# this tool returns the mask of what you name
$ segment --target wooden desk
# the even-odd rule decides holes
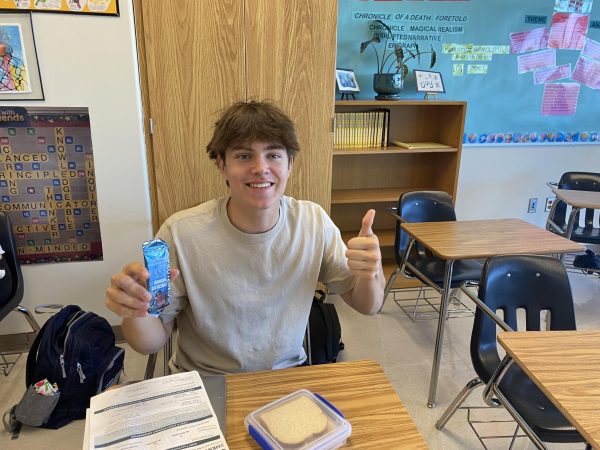
[[[380,366],[374,361],[356,361],[263,372],[226,375],[227,393],[227,441],[230,449],[254,449],[259,448],[247,432],[244,425],[244,417],[252,411],[276,399],[302,388],[321,394],[339,408],[352,425],[352,434],[344,448],[381,449],[426,449],[427,445],[388,380]]]
[[[499,219],[494,220],[406,223],[402,223],[402,228],[415,240],[422,244],[440,258],[446,261],[442,295],[428,399],[428,407],[434,407],[445,323],[449,299],[453,265],[456,260],[467,259],[482,259],[504,254],[560,254],[570,252],[580,252],[584,250],[584,246],[518,219]],[[412,265],[407,264],[411,271],[417,271]]]
[[[498,341],[506,351],[580,433],[595,449],[600,447],[600,330],[593,331],[552,331],[530,332],[503,332],[498,334]]]
[[[557,199],[561,200],[572,207],[567,223],[567,227],[564,234],[567,239],[570,239],[575,225],[575,221],[579,214],[578,214],[581,209],[600,209],[600,192],[559,189],[553,186],[552,192],[556,195]],[[555,209],[556,201],[549,215],[546,227],[548,230],[551,224],[555,230],[560,231],[560,228],[551,220]]]

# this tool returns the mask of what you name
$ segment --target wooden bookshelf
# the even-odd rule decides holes
[[[462,146],[466,108],[466,102],[413,100],[399,101],[360,101],[336,101],[335,112],[355,112],[377,108],[386,108],[390,110],[389,141],[418,142],[432,142],[449,146],[445,148],[407,148],[395,146],[368,148],[337,148],[333,150],[332,165],[331,216],[340,229],[345,240],[357,235],[364,213],[371,208],[377,210],[373,228],[380,241],[386,277],[390,275],[396,267],[394,255],[395,219],[385,211],[388,206],[396,206],[400,195],[404,192],[418,190],[439,190],[447,192],[455,199]],[[398,277],[396,287],[418,286],[420,282]]]

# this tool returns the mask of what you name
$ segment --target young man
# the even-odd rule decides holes
[[[203,374],[284,368],[302,364],[306,358],[302,344],[316,283],[321,280],[332,293],[338,293],[352,307],[363,314],[375,314],[382,303],[385,283],[378,240],[371,229],[376,211],[370,209],[364,217],[359,235],[344,245],[338,229],[320,206],[308,201],[299,201],[283,195],[299,147],[293,122],[278,108],[270,103],[250,101],[237,103],[227,108],[215,125],[214,135],[207,148],[210,158],[215,161],[229,188],[229,195],[177,213],[165,221],[156,236],[169,243],[172,269],[172,302],[158,318],[146,316],[150,296],[144,285],[149,275],[142,263],[132,262],[111,278],[106,300],[107,307],[123,318],[122,329],[128,343],[140,353],[151,353],[160,350],[170,335],[177,319],[178,340],[175,353],[170,364],[173,371],[198,370]]]

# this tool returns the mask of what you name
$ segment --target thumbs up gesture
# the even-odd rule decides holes
[[[371,209],[363,216],[361,228],[358,236],[353,238],[348,242],[346,254],[348,261],[348,266],[355,276],[360,279],[374,279],[381,270],[381,253],[377,236],[373,232],[372,227],[375,216],[375,210]]]

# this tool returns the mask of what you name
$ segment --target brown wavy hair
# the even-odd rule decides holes
[[[206,148],[209,157],[218,163],[218,158],[224,161],[227,150],[235,146],[259,140],[260,141],[281,144],[286,150],[289,160],[292,161],[296,154],[300,151],[295,126],[293,122],[286,113],[269,101],[260,101],[253,100],[246,102],[236,102],[222,111],[221,115],[215,124],[213,136]]]

